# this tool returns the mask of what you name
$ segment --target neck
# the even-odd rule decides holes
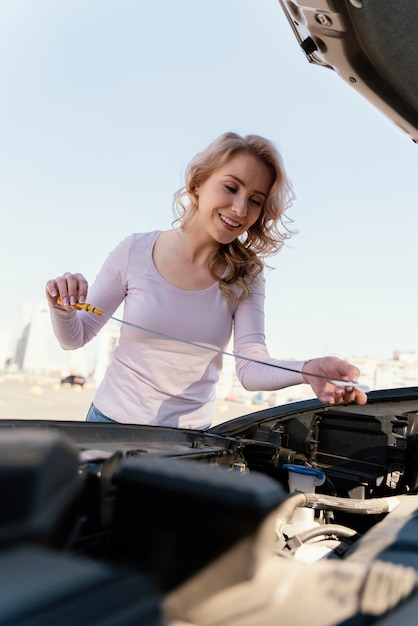
[[[179,227],[175,232],[181,245],[182,252],[187,260],[197,265],[203,266],[208,264],[209,259],[215,250],[219,247],[218,243],[202,235],[197,228],[193,228],[193,225],[189,224],[186,228]]]

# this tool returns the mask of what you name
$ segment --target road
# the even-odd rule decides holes
[[[16,378],[0,377],[0,419],[29,419],[74,420],[84,421],[86,415],[96,389],[90,387],[83,388],[77,387],[66,387],[57,382],[34,378],[29,380]]]
[[[78,386],[69,387],[61,385],[59,381],[54,381],[35,377],[30,379],[20,377],[0,376],[0,419],[32,419],[84,421],[95,392],[95,387],[86,385],[82,389]],[[234,402],[216,401],[214,424],[219,423],[250,412],[257,408]]]

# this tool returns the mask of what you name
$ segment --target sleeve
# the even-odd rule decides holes
[[[234,352],[236,359],[236,371],[238,379],[244,388],[250,391],[271,391],[306,382],[301,374],[305,361],[292,361],[278,360],[271,357],[266,346],[264,323],[265,279],[261,276],[252,287],[250,296],[238,304],[234,317]],[[258,361],[255,364],[252,360]]]
[[[130,252],[133,240],[132,235],[123,240],[110,253],[101,268],[94,282],[88,292],[87,302],[111,315],[112,315],[123,301],[127,290],[127,270]],[[107,316],[101,316],[83,310],[75,311],[69,311],[51,308],[50,313],[53,330],[62,348],[66,350],[78,349],[93,339],[108,320]]]

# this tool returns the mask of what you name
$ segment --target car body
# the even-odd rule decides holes
[[[87,381],[85,377],[77,375],[69,375],[60,380],[62,385],[72,386],[77,385],[81,387],[85,385]]]
[[[418,618],[418,387],[369,391],[367,405],[326,406],[314,399],[266,408],[201,431],[156,427],[36,420],[0,421],[0,480],[3,498],[0,513],[0,624],[71,624],[164,626],[299,626],[416,625]],[[362,0],[320,0],[304,4],[288,0],[279,2],[309,61],[338,72],[340,76],[394,121],[414,142],[418,139],[417,4],[403,0],[396,3]],[[293,491],[295,475],[310,485]]]

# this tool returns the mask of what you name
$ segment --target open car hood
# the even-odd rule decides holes
[[[336,71],[341,78],[387,116],[417,143],[418,136],[418,3],[408,0],[398,0],[392,3],[381,0],[306,0],[302,2],[290,0],[278,0],[299,43],[309,62]]]

